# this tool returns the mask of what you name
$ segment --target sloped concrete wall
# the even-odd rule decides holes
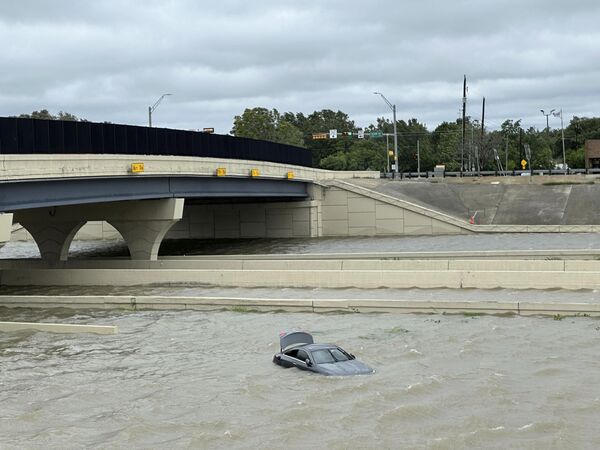
[[[373,180],[350,180],[351,184],[407,202],[440,212],[466,222],[477,211],[476,224],[487,225],[600,225],[600,183],[589,180],[583,183],[581,177],[571,177],[571,183],[558,181],[554,177],[533,177],[551,184],[513,184],[494,182],[499,184],[484,183],[480,180],[476,183],[466,181],[462,183],[454,182],[409,181]],[[522,177],[504,177],[517,180]]]
[[[388,196],[344,182],[337,182],[324,189],[317,196],[321,199],[322,209],[321,219],[322,225],[322,236],[370,236],[415,235],[462,234],[469,232],[467,224],[462,224],[454,218],[446,216],[420,206],[399,201]]]

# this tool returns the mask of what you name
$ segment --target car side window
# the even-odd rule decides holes
[[[295,350],[291,350],[285,353],[287,356],[295,358],[298,358],[298,351],[296,348]]]
[[[299,350],[297,354],[297,358],[302,361],[306,361],[307,358],[308,360],[308,355],[306,351],[302,350]]]

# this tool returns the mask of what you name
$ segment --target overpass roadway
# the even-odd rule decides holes
[[[241,201],[249,199],[286,202],[310,199],[311,185],[330,180],[358,177],[377,178],[379,172],[334,172],[302,166],[274,162],[167,155],[63,154],[0,154],[0,214],[4,228],[8,228],[13,221],[21,224],[35,239],[43,259],[52,261],[66,260],[70,243],[77,232],[86,222],[103,220],[112,224],[125,239],[133,259],[156,259],[161,241],[169,229],[182,218],[184,199],[218,199],[228,201]],[[133,164],[143,163],[143,172],[133,172]],[[1,212],[14,214],[13,220]]]
[[[49,154],[35,154],[13,155],[0,155],[0,213],[43,207],[130,200],[173,198],[257,198],[302,199],[308,197],[308,185],[326,180],[356,178],[379,178],[379,172],[336,172],[295,165],[258,161],[179,156],[145,155]],[[144,172],[132,173],[132,163],[144,162]],[[225,169],[225,176],[217,176],[217,169]],[[257,176],[252,176],[252,170],[257,171]]]

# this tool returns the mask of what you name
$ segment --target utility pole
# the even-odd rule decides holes
[[[389,145],[389,133],[387,133],[385,134],[386,138],[386,146],[387,164],[387,171],[389,174],[390,170],[390,164]]]
[[[480,168],[479,157],[483,151],[484,145],[484,128],[485,108],[485,97],[483,97],[482,108],[482,114],[481,129],[481,133],[480,152],[479,150],[480,155],[478,155],[478,176],[480,176],[480,172],[479,174]]]
[[[519,164],[523,159],[523,151],[522,142],[523,134],[523,130],[520,126],[519,128]]]
[[[505,167],[504,165],[505,170],[508,170],[508,152],[509,142],[508,133],[506,136],[505,157]]]
[[[466,75],[464,75],[463,85],[462,110],[462,137],[461,158],[461,162],[460,173],[462,178],[464,167],[464,162],[465,140],[465,130],[466,122],[465,124],[466,114],[466,98],[467,88],[466,79]]]
[[[418,169],[417,167],[418,174],[418,178],[420,178],[420,152],[419,139],[417,136],[417,159]]]

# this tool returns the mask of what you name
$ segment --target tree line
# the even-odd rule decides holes
[[[432,170],[435,165],[445,165],[447,171],[460,171],[463,161],[463,171],[497,170],[500,163],[505,170],[521,169],[521,160],[526,159],[526,147],[530,149],[531,169],[552,169],[563,162],[561,129],[539,130],[533,127],[523,128],[520,120],[505,120],[497,130],[482,129],[480,121],[467,117],[465,121],[465,136],[463,149],[462,118],[452,122],[444,121],[431,131],[415,118],[397,121],[399,170],[405,172],[418,170],[417,147],[422,171]],[[232,135],[288,144],[309,149],[312,154],[314,167],[334,170],[388,170],[388,151],[393,151],[393,136],[389,136],[388,145],[385,137],[357,139],[358,127],[345,112],[326,109],[309,114],[288,112],[281,113],[274,109],[256,107],[247,109],[240,115],[234,117]],[[573,116],[564,130],[566,163],[571,168],[583,168],[585,164],[584,145],[586,139],[600,139],[600,117],[581,117]],[[44,109],[27,114],[20,114],[19,118],[84,121],[71,113],[60,111],[55,115]],[[389,135],[393,134],[393,125],[390,120],[382,117],[362,130],[367,134],[378,132]],[[338,131],[338,139],[313,139],[313,133],[325,133],[333,129]]]
[[[553,169],[563,162],[561,129],[539,130],[533,127],[523,128],[520,120],[505,120],[499,130],[482,129],[480,121],[467,117],[465,121],[464,148],[462,119],[441,122],[434,130],[428,130],[424,124],[415,119],[397,121],[399,171],[417,171],[418,162],[417,151],[419,155],[421,171],[432,170],[435,165],[445,165],[447,171],[460,171],[462,162],[464,171],[497,170],[501,167],[505,170],[521,169],[521,161],[527,158],[527,149],[530,150],[531,169]],[[240,115],[234,117],[231,135],[266,140],[303,147],[311,150],[314,166],[334,170],[387,170],[388,151],[393,150],[393,136],[389,136],[388,145],[385,137],[356,139],[357,127],[347,114],[341,111],[323,110],[308,114],[288,112],[280,113],[275,109],[257,107],[247,109]],[[586,139],[600,139],[600,118],[574,117],[564,129],[566,163],[571,168],[584,168],[584,144]],[[365,133],[378,132],[393,135],[393,124],[389,119],[377,118],[376,122],[364,128]],[[326,133],[332,129],[338,130],[338,139],[313,139],[313,133]]]

